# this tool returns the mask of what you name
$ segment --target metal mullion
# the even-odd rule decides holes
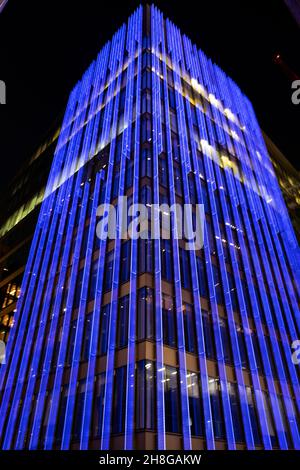
[[[101,262],[105,257],[107,242],[108,241],[101,236],[97,271],[96,290],[94,304],[89,355],[86,383],[86,388],[84,400],[84,406],[83,425],[84,429],[88,429],[90,425],[92,409],[94,389],[94,381],[98,347],[99,325],[100,327],[103,280],[105,263]],[[115,137],[117,129],[117,124],[119,101],[119,94],[117,94],[113,111],[113,103],[111,99],[105,109],[106,121],[110,115],[112,130],[112,134],[114,137],[111,142],[108,169],[108,173],[106,181],[105,200],[106,205],[110,204],[112,182],[114,166],[115,142]],[[115,76],[118,63],[118,51],[120,39],[123,28],[115,34],[112,43],[108,67],[110,71],[110,78],[109,91],[119,88],[121,81],[121,73],[117,79],[117,81],[112,78]],[[80,446],[83,449],[88,447],[88,440],[86,434],[82,434]],[[102,139],[107,131],[104,125],[101,138]]]
[[[269,307],[268,299],[266,295],[264,283],[259,260],[256,253],[257,246],[253,234],[248,214],[243,213],[245,226],[247,227],[248,240],[250,244],[252,257],[255,267],[255,276],[256,276],[259,288],[269,331],[274,355],[276,362],[277,370],[283,371],[280,353],[278,348],[277,337],[275,341],[274,333],[275,334],[272,317]],[[274,412],[273,414],[278,437],[281,448],[287,448],[287,444],[283,429],[283,425],[278,403],[276,391],[272,383],[269,380],[270,390],[270,396]],[[259,220],[256,212],[257,208],[255,203],[251,202],[253,197],[252,190],[244,185],[244,187],[246,197],[245,202],[247,201],[249,205],[249,208],[254,220]],[[243,164],[243,155],[237,143],[235,143],[236,150],[241,157],[241,163],[247,177],[249,178],[248,174],[249,170],[247,166]],[[264,335],[261,326],[259,325],[260,330],[259,337],[260,347],[265,349],[265,344]],[[273,378],[269,364],[264,363],[264,366],[267,367],[266,376],[270,376]],[[228,81],[229,89],[233,95],[231,80]],[[279,377],[280,384],[284,392],[284,385]],[[242,189],[240,191],[240,197],[244,195]],[[264,355],[262,353],[263,361],[265,358],[266,350]],[[233,99],[232,103],[235,108],[235,103]],[[256,234],[259,229],[259,225],[258,227]],[[245,207],[241,205],[242,208]]]
[[[111,434],[111,425],[113,401],[114,370],[115,364],[116,327],[118,315],[118,301],[120,274],[121,240],[122,236],[123,223],[124,217],[128,215],[123,213],[123,207],[118,209],[116,229],[116,237],[114,247],[114,255],[111,294],[107,350],[106,361],[106,374],[104,398],[103,419],[102,425],[101,450],[109,449]],[[124,115],[125,123],[127,120],[128,126],[124,131],[122,141],[122,151],[121,155],[119,184],[118,195],[118,202],[123,195],[124,197],[125,187],[125,181],[126,163],[130,150],[132,122],[130,120],[131,113],[130,106],[130,101],[132,97],[132,75],[134,75],[134,63],[130,62],[127,69],[127,79],[129,84],[126,88],[125,109]],[[129,21],[128,29],[124,28],[118,51],[118,58],[120,67],[124,60],[125,44],[128,51],[128,43],[126,40],[130,41],[132,33],[132,16]]]
[[[125,424],[125,436],[124,449],[129,450],[133,449],[135,398],[137,391],[135,390],[136,384],[135,380],[136,326],[137,285],[138,267],[138,240],[132,239],[131,256],[130,292],[129,305],[128,334],[127,371],[126,409]],[[141,106],[141,66],[142,62],[143,14],[143,9],[141,6],[136,13],[134,19],[134,28],[135,28],[133,41],[136,40],[138,44],[138,66],[136,94],[136,121],[135,134],[134,157],[133,196],[133,204],[137,204],[139,200],[139,175],[140,153],[140,128]],[[133,48],[132,54],[135,53]]]

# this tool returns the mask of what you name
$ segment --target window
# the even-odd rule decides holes
[[[128,295],[124,297],[122,297],[119,301],[119,310],[118,315],[117,334],[116,347],[118,348],[122,348],[126,346],[127,346],[128,340],[128,328],[129,306],[129,295]]]
[[[167,87],[169,88],[169,103],[170,107],[174,109],[174,110],[176,109],[176,105],[175,94],[174,89],[170,88],[172,87]]]
[[[176,368],[165,366],[164,390],[165,406],[165,416],[166,432],[177,433],[181,432],[180,398],[179,393],[178,372]]]
[[[202,402],[200,392],[200,385],[198,375],[194,372],[188,372],[187,377],[187,383],[189,403],[189,407],[191,428],[191,434],[194,436],[203,436],[203,423]]]
[[[108,305],[103,306],[101,310],[100,327],[99,349],[99,354],[102,355],[106,355],[107,351],[108,343],[109,319],[110,315],[110,304],[106,304]]]
[[[260,349],[257,334],[254,332],[252,332],[251,336],[252,340],[253,348],[257,366],[258,372],[262,373],[264,369],[263,370],[263,366],[262,359]]]
[[[105,388],[105,373],[102,373],[96,376],[95,385],[95,399],[93,409],[93,423],[92,427],[93,431],[93,436],[97,438],[97,437],[101,437],[102,424],[103,416],[104,396]]]
[[[133,170],[134,166],[133,164],[133,160],[127,160],[126,178],[125,184],[125,188],[126,190],[132,187],[133,183]]]
[[[197,351],[196,342],[195,331],[195,327],[194,310],[192,306],[188,304],[184,304],[183,307],[184,328],[185,336],[185,346],[187,351],[191,353],[196,353]]]
[[[196,194],[196,189],[194,176],[193,174],[189,174],[188,179],[189,188],[190,198],[190,203],[192,204],[196,204],[197,199]]]
[[[244,297],[245,304],[247,312],[247,314],[249,317],[252,310],[251,309],[251,304],[249,292],[247,285],[245,280],[242,280],[242,285]]]
[[[146,429],[155,430],[155,367],[153,362],[144,360],[137,363],[137,381],[136,385],[137,389],[136,396],[136,427],[138,430],[142,429]]]
[[[177,136],[176,135],[172,133],[172,146],[173,158],[174,160],[179,162],[180,158],[180,148]]]
[[[148,118],[144,117],[143,119],[142,117],[142,141],[143,143],[147,142],[151,142],[152,138],[151,127],[151,120]]]
[[[177,121],[177,117],[175,112],[170,108],[170,120],[171,130],[176,133],[178,133]]]
[[[206,222],[208,241],[210,252],[211,255],[216,255],[216,248],[215,239],[211,222],[207,220]]]
[[[118,195],[119,188],[120,172],[118,168],[115,172],[113,180],[112,195],[112,199],[116,198]]]
[[[151,73],[147,70],[142,73],[142,87],[143,89],[147,88],[150,89],[151,87]]]
[[[190,289],[191,287],[190,267],[189,266],[189,255],[187,251],[181,248],[180,249],[180,255],[181,275],[181,279],[183,288]]]
[[[115,374],[114,395],[113,409],[112,432],[115,434],[124,433],[125,417],[125,411],[126,401],[124,398],[126,395],[126,372],[127,368],[125,366],[115,370]]]
[[[172,267],[173,265],[172,260],[171,241],[167,239],[162,239],[161,242],[161,261],[162,277],[168,281],[172,281],[173,276]]]
[[[90,314],[86,315],[85,320],[85,324],[83,344],[82,356],[81,360],[86,362],[89,358],[89,351],[91,338],[92,322],[92,320],[93,316],[91,312]]]
[[[206,182],[201,178],[204,178],[204,171],[202,174],[200,167],[199,169],[201,180],[201,187],[202,203],[204,206],[205,213],[209,213],[209,199],[208,194]]]
[[[138,291],[138,307],[137,311],[138,315],[138,321],[137,330],[138,340],[153,339],[154,335],[154,306],[153,289],[145,287]]]
[[[142,113],[151,113],[151,96],[149,92],[144,92],[142,95]]]
[[[209,378],[209,389],[211,405],[212,414],[214,431],[215,438],[225,439],[225,434],[224,421],[221,404],[220,389],[219,379]]]
[[[163,338],[164,344],[172,347],[176,347],[176,322],[174,306],[172,297],[163,294],[162,301],[163,328]]]
[[[292,448],[293,446],[289,429],[289,425],[285,410],[283,402],[283,398],[282,395],[277,395],[277,397],[279,405],[280,413],[282,420],[284,431],[285,436],[287,441],[288,448]]]

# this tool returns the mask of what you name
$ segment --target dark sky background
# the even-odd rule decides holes
[[[118,3],[114,1],[85,0],[80,2],[69,0],[10,0],[0,16],[0,79],[7,83],[7,104],[0,107],[0,190],[16,174],[24,161],[35,149],[57,116],[63,112],[69,92],[105,43],[142,1],[129,0]],[[300,170],[300,107],[291,103],[291,82],[272,60],[274,54],[280,52],[284,61],[300,76],[300,30],[282,0],[239,1],[235,0],[158,1],[154,3],[172,20],[202,49],[236,81],[253,103],[261,125],[295,166]]]

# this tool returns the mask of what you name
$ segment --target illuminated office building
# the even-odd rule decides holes
[[[299,249],[289,216],[251,104],[235,84],[154,7],[140,7],[105,46],[70,95],[24,275],[14,323],[7,346],[7,362],[0,370],[0,437],[2,449],[275,449],[300,448],[299,425],[299,367],[292,362],[292,342],[299,338]],[[98,205],[105,202],[115,204],[125,194],[133,203],[156,204],[204,203],[206,216],[204,249],[186,251],[184,240],[171,239],[99,240],[96,233]],[[172,230],[176,223],[171,216]]]

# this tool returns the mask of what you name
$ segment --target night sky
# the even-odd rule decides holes
[[[56,118],[63,113],[69,92],[105,43],[141,2],[132,0],[123,2],[88,0],[77,2],[70,0],[10,0],[0,16],[0,79],[7,83],[7,104],[0,107],[0,155],[1,159],[0,190],[17,173],[22,163],[37,148],[43,137]],[[237,82],[253,103],[262,127],[296,167],[300,170],[300,107],[291,103],[291,82],[273,61],[274,54],[280,53],[283,59],[296,74],[300,75],[299,28],[282,0],[238,1],[230,0],[158,1],[154,3],[215,62]]]

